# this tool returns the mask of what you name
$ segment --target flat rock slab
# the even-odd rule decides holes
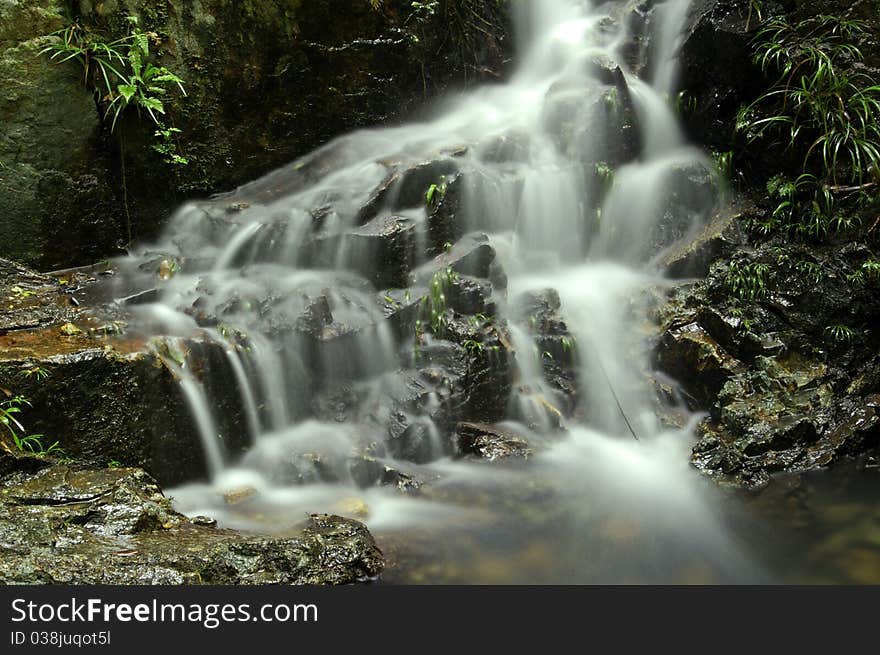
[[[5,259],[0,258],[0,335],[13,331],[38,328],[70,321],[75,312],[69,297],[65,295],[57,280]]]

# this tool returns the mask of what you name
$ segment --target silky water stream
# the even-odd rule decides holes
[[[684,0],[660,2],[645,21],[631,3],[536,0],[516,3],[520,65],[508,81],[447,100],[424,122],[355,132],[223,198],[182,206],[161,239],[118,263],[120,281],[143,289],[156,282],[148,264],[162,258],[165,272],[158,302],[132,307],[129,328],[153,336],[161,355],[177,376],[202,438],[209,479],[168,490],[181,512],[213,516],[223,526],[283,534],[310,512],[342,513],[366,522],[392,562],[383,579],[392,582],[758,582],[772,579],[732,532],[717,490],[688,467],[696,417],[679,411],[680,428],[658,420],[646,343],[648,299],[666,283],[652,267],[659,236],[671,220],[682,235],[705,219],[716,198],[701,191],[710,170],[701,153],[685,144],[672,107],[678,41],[689,2]],[[429,335],[430,315],[414,330],[396,330],[390,316],[420,291],[394,289],[434,269],[422,306],[442,314],[444,265],[431,269],[431,255],[445,256],[426,211],[426,195],[449,193],[460,175],[458,222],[464,235],[446,256],[485,238],[496,253],[489,320],[503,327],[508,355],[489,348],[482,356],[509,357],[513,381],[503,426],[529,439],[536,453],[527,460],[483,462],[456,457],[447,425],[436,419],[450,399],[440,388],[428,388],[403,411],[391,401],[431,371],[431,349],[443,351],[443,333]],[[522,309],[529,299],[553,297],[556,290],[578,392],[577,408],[560,417],[558,391],[545,376],[542,347]],[[231,453],[219,437],[215,403],[202,376],[220,376],[236,391],[250,448]],[[194,371],[187,358],[186,340],[197,334],[222,346],[229,366],[220,371]],[[363,246],[376,222],[405,235],[411,257]],[[353,460],[382,468],[368,484]]]

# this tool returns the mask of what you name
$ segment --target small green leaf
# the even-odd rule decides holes
[[[117,87],[117,90],[124,100],[126,104],[130,102],[137,92],[137,87],[130,85],[122,84]]]

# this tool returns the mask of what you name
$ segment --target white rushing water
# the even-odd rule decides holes
[[[482,559],[462,545],[469,540],[520,574],[475,574],[471,579],[493,581],[669,581],[689,579],[694,560],[711,571],[709,579],[731,581],[756,577],[717,520],[709,489],[687,469],[692,420],[684,429],[664,428],[655,415],[641,335],[646,313],[638,300],[646,288],[664,283],[649,264],[657,254],[657,232],[669,218],[669,204],[688,192],[681,172],[705,167],[703,156],[685,143],[669,98],[675,89],[676,49],[689,0],[667,0],[649,12],[650,61],[633,54],[632,8],[628,2],[589,3],[573,0],[516,1],[521,62],[509,81],[447,100],[430,120],[398,127],[363,130],[344,137],[224,199],[237,210],[215,211],[222,203],[195,203],[179,209],[163,240],[132,259],[140,263],[160,252],[185,263],[181,272],[164,282],[160,302],[137,309],[154,333],[180,333],[196,300],[198,311],[223,316],[223,327],[247,333],[247,346],[230,346],[216,329],[211,337],[224,343],[229,363],[227,384],[237,386],[253,445],[240,459],[220,451],[211,400],[186,366],[174,363],[205,444],[211,480],[171,490],[178,507],[191,514],[211,514],[227,525],[260,530],[285,529],[311,511],[349,512],[378,532],[431,533],[436,557]],[[512,406],[520,416],[534,416],[532,439],[549,445],[524,467],[493,466],[450,459],[429,410],[443,399],[428,398],[423,415],[405,416],[411,430],[424,432],[427,455],[407,459],[378,450],[380,463],[435,482],[438,493],[406,496],[391,487],[359,487],[347,462],[357,445],[389,438],[371,428],[389,417],[382,401],[412,344],[394,335],[376,301],[376,279],[355,273],[376,252],[361,252],[352,239],[308,240],[316,219],[328,235],[359,229],[357,215],[390,172],[424,162],[453,160],[456,169],[466,172],[461,215],[468,230],[486,232],[509,279],[507,297],[495,290],[500,315],[508,320],[519,371]],[[576,342],[584,418],[568,420],[567,433],[552,436],[554,422],[545,409],[553,393],[537,362],[541,355],[528,326],[517,321],[517,300],[526,292],[557,289],[562,314]],[[352,380],[372,407],[371,415],[316,421],[311,396],[327,380]],[[315,310],[314,298],[324,298],[333,323],[352,333],[316,353],[303,345],[301,335],[277,327]],[[413,203],[392,195],[383,199],[387,211],[416,224],[417,244],[426,243],[424,190]],[[555,543],[543,567],[523,568],[517,554],[528,543]],[[699,223],[710,208],[705,203],[678,210],[680,233]],[[544,517],[532,523],[505,507],[505,498],[519,498]],[[549,491],[542,501],[528,496],[538,487]]]

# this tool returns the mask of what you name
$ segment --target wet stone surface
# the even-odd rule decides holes
[[[373,579],[384,568],[384,558],[366,528],[356,521],[330,515],[312,515],[301,525],[290,525],[287,536],[267,538],[214,528],[211,522],[199,517],[189,519],[174,511],[154,480],[140,468],[90,469],[1,453],[0,462],[0,548],[0,581],[7,584],[346,584]]]
[[[503,426],[485,424],[465,423],[459,423],[456,429],[457,447],[464,456],[471,456],[489,461],[511,458],[527,459],[532,456],[533,452],[527,440],[522,436]]]
[[[865,245],[854,243],[838,246],[766,243],[754,248],[741,247],[714,262],[706,279],[693,283],[685,283],[672,290],[667,303],[659,312],[662,332],[654,355],[658,368],[681,382],[694,408],[708,410],[709,416],[700,427],[701,437],[694,448],[693,462],[700,470],[727,482],[758,488],[766,486],[774,473],[810,471],[880,448],[880,432],[876,412],[880,380],[876,327],[880,312],[875,280],[860,280],[855,273],[871,253]],[[757,269],[762,281],[753,298],[740,298],[730,290],[731,281]]]

